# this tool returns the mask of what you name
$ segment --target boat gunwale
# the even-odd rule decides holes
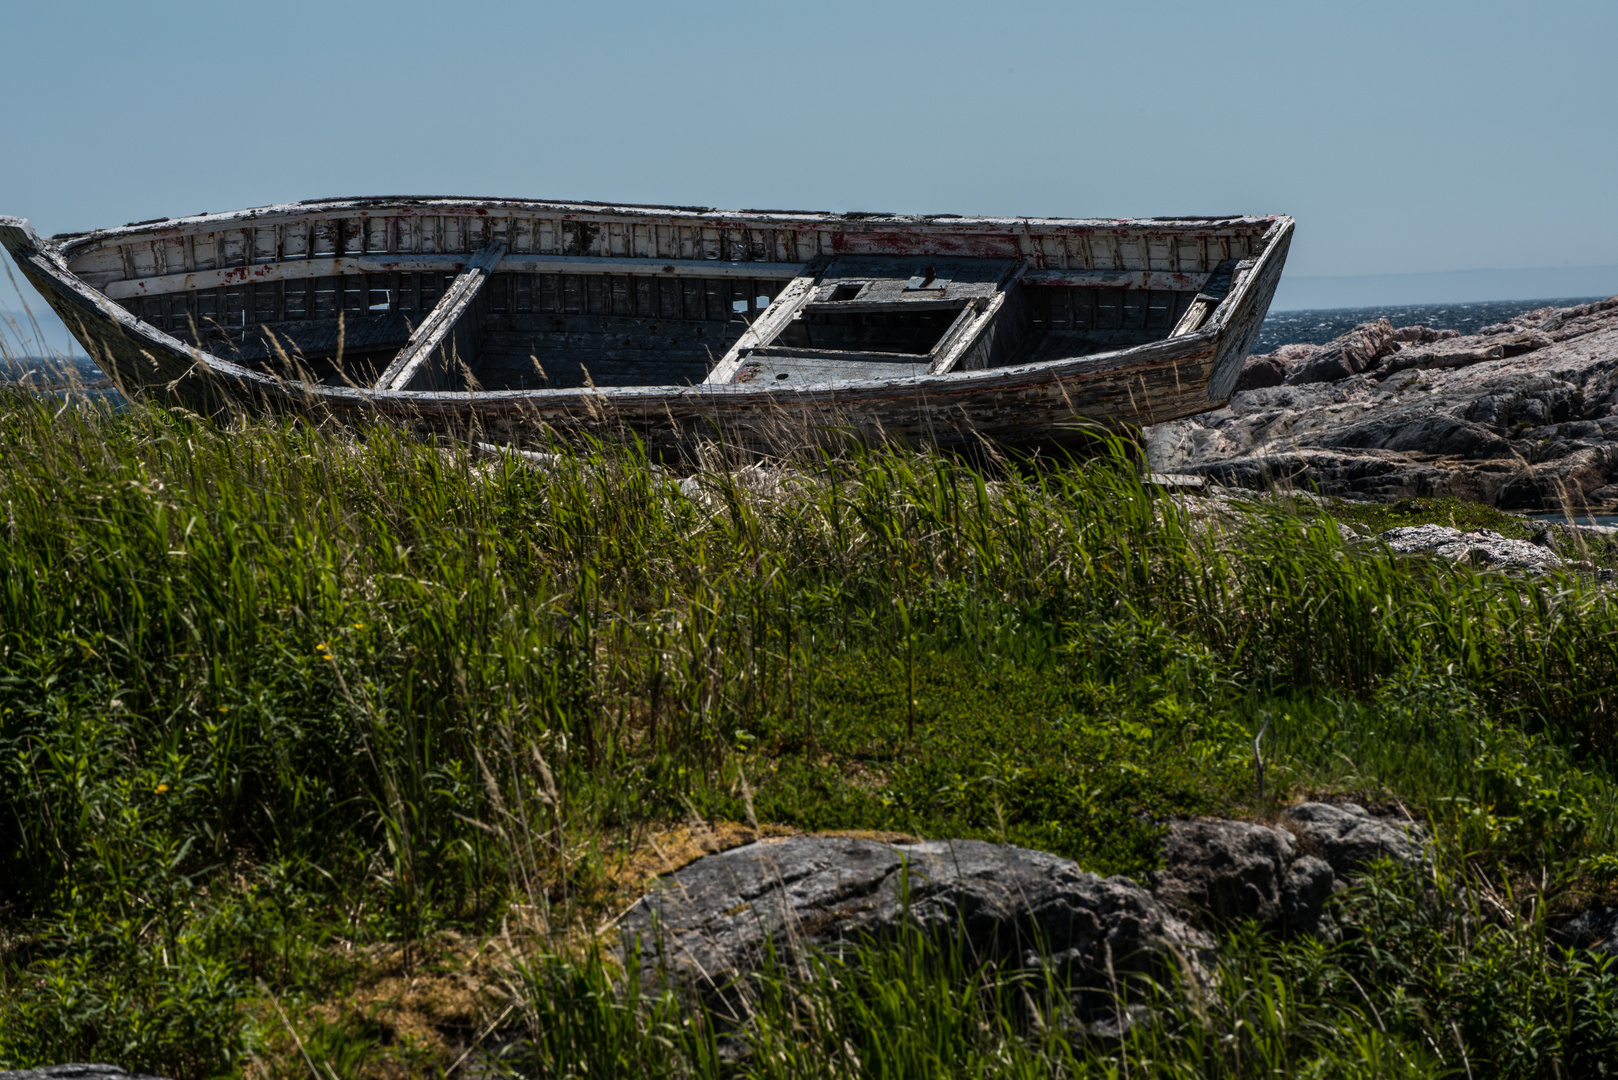
[[[690,208],[641,207],[630,204],[589,204],[528,200],[490,200],[446,199],[427,201],[396,201],[357,199],[339,202],[298,202],[148,221],[101,229],[57,234],[42,240],[58,246],[65,260],[74,260],[107,243],[127,242],[130,238],[156,238],[214,231],[241,225],[284,224],[291,220],[321,221],[360,216],[497,218],[551,213],[565,220],[584,217],[628,221],[658,218],[723,227],[817,227],[845,231],[870,231],[874,225],[928,233],[999,232],[1011,227],[1046,233],[1208,232],[1216,228],[1268,227],[1287,215],[1194,216],[1144,219],[1039,217],[1035,216],[872,215],[863,213],[697,210]],[[751,260],[686,260],[747,262]]]

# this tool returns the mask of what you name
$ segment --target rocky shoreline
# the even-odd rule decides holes
[[[1253,489],[1279,487],[1382,500],[1453,496],[1507,509],[1548,510],[1618,505],[1618,296],[1592,304],[1534,310],[1470,335],[1428,326],[1395,327],[1386,319],[1365,323],[1323,346],[1291,345],[1249,358],[1230,404],[1221,409],[1144,429],[1149,466],[1156,472],[1195,475],[1224,486]]]

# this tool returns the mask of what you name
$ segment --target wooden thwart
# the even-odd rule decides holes
[[[1197,331],[1233,288],[1237,273],[1251,267],[1251,260],[1245,262],[1230,258],[1218,264],[1169,335],[1170,338],[1183,336]]]
[[[465,268],[412,335],[410,340],[373,386],[376,391],[435,389],[434,383],[454,364],[470,365],[475,358],[478,341],[479,304],[489,277],[505,254],[506,244],[501,241],[489,245],[472,254]]]
[[[872,377],[939,375],[954,371],[985,339],[985,332],[1001,315],[1008,291],[1024,272],[1021,261],[948,258],[844,256],[811,264],[785,288],[768,310],[736,341],[705,379],[708,384],[787,381],[794,385]],[[878,321],[868,327],[872,337],[863,337],[857,321],[868,317]],[[904,349],[905,320],[910,320],[912,348]],[[949,322],[917,325],[913,320],[933,316]],[[918,263],[927,265],[922,274],[909,273]],[[977,359],[987,363],[992,344]],[[795,336],[791,332],[797,320],[805,320]],[[812,330],[809,322],[824,319]]]
[[[726,384],[734,381],[747,354],[771,341],[799,312],[813,298],[819,273],[824,265],[824,260],[818,260],[804,268],[803,276],[797,276],[779,293],[771,304],[752,324],[727,351],[704,380],[706,384]]]

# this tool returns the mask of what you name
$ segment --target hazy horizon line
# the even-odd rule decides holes
[[[1522,302],[1538,299],[1563,299],[1618,295],[1618,263],[1606,265],[1407,272],[1345,275],[1282,275],[1271,310],[1328,310],[1365,307],[1461,303]]]

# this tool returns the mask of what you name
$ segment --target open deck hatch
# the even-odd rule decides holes
[[[788,313],[760,330],[752,342],[739,343],[734,381],[832,381],[870,377],[904,377],[942,370],[968,345],[1016,268],[1015,260],[922,256],[908,257],[878,256],[840,256],[827,265]]]

